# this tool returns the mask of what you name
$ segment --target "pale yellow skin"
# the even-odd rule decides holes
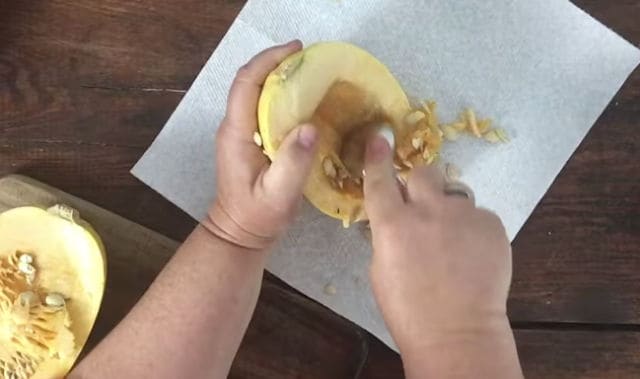
[[[71,357],[61,360],[46,360],[40,365],[34,378],[60,378],[67,374],[73,365],[87,340],[96,319],[102,300],[105,286],[106,268],[104,250],[99,238],[89,225],[79,219],[73,222],[40,208],[34,207],[23,207],[10,210],[0,214],[0,257],[8,256],[17,250],[32,255],[37,272],[35,284],[47,293],[57,292],[63,294],[70,299],[67,303],[67,308],[71,321],[70,331],[74,334],[76,349]]]
[[[393,126],[396,134],[402,132],[403,119],[411,110],[408,98],[400,85],[388,69],[373,56],[361,48],[345,42],[322,42],[310,46],[284,60],[266,79],[260,98],[258,110],[259,128],[266,154],[272,159],[286,135],[297,126],[306,122],[312,122],[320,130],[320,141],[313,167],[304,192],[307,199],[322,212],[332,217],[353,222],[355,217],[363,208],[363,199],[361,194],[346,193],[334,187],[327,178],[322,168],[322,161],[324,157],[338,152],[342,142],[341,137],[347,129],[359,126],[359,114],[350,114],[350,105],[345,106],[343,101],[339,101],[329,108],[326,117],[339,120],[335,123],[320,123],[316,114],[318,107],[329,90],[335,83],[346,82],[363,91],[368,108],[374,108],[385,114],[387,122]],[[362,107],[361,101],[352,100],[353,108]]]

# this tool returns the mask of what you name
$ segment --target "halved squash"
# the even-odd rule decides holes
[[[62,378],[68,373],[86,342],[97,316],[104,292],[106,272],[104,249],[100,239],[90,226],[79,218],[74,210],[65,206],[56,206],[47,210],[35,207],[16,208],[0,214],[0,377],[21,379],[32,378]]]
[[[365,140],[369,129],[384,125],[392,127],[396,143],[396,156],[400,171],[410,168],[413,154],[417,152],[422,160],[422,152],[411,147],[415,133],[421,128],[425,146],[429,146],[429,154],[435,154],[440,147],[441,137],[426,121],[426,113],[412,116],[415,111],[399,83],[385,66],[368,52],[354,45],[342,42],[321,42],[313,45],[287,58],[267,78],[260,97],[258,115],[260,136],[266,154],[272,159],[286,136],[292,129],[305,122],[312,122],[320,131],[319,147],[305,191],[305,196],[314,206],[327,215],[342,220],[344,224],[366,219],[364,211],[361,170]],[[360,156],[352,157],[354,151]]]

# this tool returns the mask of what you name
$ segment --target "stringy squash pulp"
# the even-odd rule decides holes
[[[100,308],[105,284],[105,258],[102,243],[90,226],[78,218],[77,213],[66,206],[56,206],[48,210],[34,207],[15,208],[0,214],[0,378],[20,379],[33,378],[61,378],[66,375],[76,360],[90,333]]]

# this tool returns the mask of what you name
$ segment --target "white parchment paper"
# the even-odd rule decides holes
[[[600,114],[640,60],[640,51],[566,0],[426,0],[422,1],[400,0],[249,0],[158,137],[133,170],[133,174],[198,220],[203,216],[212,197],[215,183],[213,137],[224,112],[227,92],[236,69],[263,48],[295,38],[307,43],[323,40],[342,40],[356,43],[368,50],[389,66],[410,95],[437,100],[442,119],[453,119],[462,108],[471,106],[480,116],[493,118],[497,125],[507,130],[513,141],[497,146],[470,139],[457,142],[445,149],[444,160],[454,162],[462,169],[463,179],[474,188],[479,205],[492,209],[501,216],[512,240],[551,183]],[[343,229],[340,222],[327,218],[305,203],[301,215],[269,262],[268,269],[297,289],[365,328],[393,348],[393,343],[373,300],[367,276],[371,248],[358,228]],[[323,291],[329,283],[337,292],[331,296]]]

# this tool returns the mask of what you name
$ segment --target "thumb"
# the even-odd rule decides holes
[[[397,182],[395,170],[393,166],[393,154],[392,147],[394,138],[390,128],[385,127],[369,139],[365,155],[364,200],[366,212],[373,224],[388,217],[402,207],[404,201]]]
[[[304,124],[291,131],[287,136],[280,146],[272,163],[265,173],[263,179],[263,185],[266,192],[271,195],[278,197],[286,202],[294,202],[298,200],[303,190],[310,171],[317,145],[318,139],[318,131],[312,124]]]

